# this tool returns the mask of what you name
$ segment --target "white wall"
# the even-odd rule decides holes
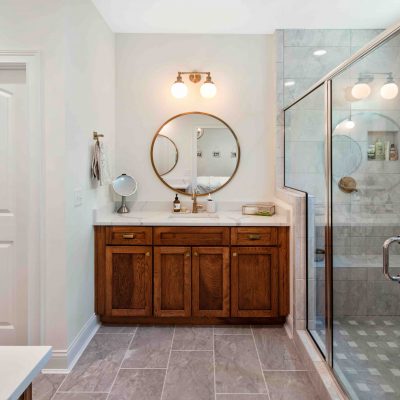
[[[214,195],[219,200],[253,201],[271,199],[274,195],[274,135],[272,131],[274,83],[272,72],[272,40],[270,35],[218,35],[116,34],[116,119],[117,123],[116,150],[116,174],[125,172],[136,177],[139,183],[139,189],[135,198],[139,200],[173,200],[174,194],[159,181],[152,168],[150,158],[150,145],[155,132],[167,119],[182,112],[199,111],[211,113],[225,120],[232,128],[238,137],[241,148],[241,161],[237,174],[230,184]],[[189,95],[184,99],[176,99],[170,95],[170,86],[176,78],[177,70],[210,70],[218,89],[215,99],[203,99],[199,93],[199,84],[195,85],[186,80],[189,87]]]
[[[42,63],[44,144],[43,148],[44,170],[45,236],[44,241],[45,253],[44,266],[45,272],[43,292],[43,343],[51,345],[63,354],[93,313],[93,242],[92,209],[108,200],[107,188],[96,189],[89,180],[89,165],[92,131],[97,130],[105,134],[110,154],[113,154],[114,129],[114,36],[104,22],[90,0],[1,0],[0,5],[0,50],[40,50]],[[74,188],[81,188],[84,198],[82,207],[73,208],[73,192]]]

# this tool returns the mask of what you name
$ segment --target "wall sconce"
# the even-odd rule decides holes
[[[351,91],[352,95],[355,99],[360,100],[367,98],[371,92],[371,88],[369,84],[374,80],[374,75],[387,75],[386,82],[380,89],[380,93],[381,97],[387,100],[394,99],[398,94],[399,90],[397,85],[394,81],[392,73],[382,72],[366,74],[360,74],[357,83],[353,87]]]
[[[185,83],[183,82],[182,75],[189,75],[189,80],[193,83],[197,83],[201,81],[201,75],[206,75],[205,82],[201,85],[200,90],[200,94],[205,98],[212,98],[216,95],[217,89],[214,83],[211,78],[210,72],[200,72],[194,71],[192,72],[178,72],[177,80],[173,84],[171,87],[171,93],[174,97],[178,98],[182,98],[187,97],[188,89]]]

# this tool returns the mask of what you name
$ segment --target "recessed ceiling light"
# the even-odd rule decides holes
[[[327,52],[327,51],[323,49],[320,49],[315,51],[312,53],[316,56],[322,56],[326,54]]]
[[[289,87],[295,85],[295,81],[291,80],[290,81],[286,81],[284,84],[284,86]]]

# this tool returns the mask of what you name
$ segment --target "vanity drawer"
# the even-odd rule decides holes
[[[142,227],[120,226],[106,227],[106,244],[111,245],[152,245],[152,227]]]
[[[229,245],[230,237],[229,227],[154,227],[154,245],[173,245],[177,246],[192,245],[196,246],[199,245],[214,246]]]
[[[253,245],[260,246],[264,245],[271,246],[278,244],[278,229],[274,227],[235,227],[231,229],[231,245]]]

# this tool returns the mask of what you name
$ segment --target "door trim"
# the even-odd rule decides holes
[[[27,196],[29,200],[26,204],[29,216],[26,226],[28,234],[27,255],[28,263],[27,267],[28,279],[27,329],[27,345],[37,345],[44,342],[44,317],[43,308],[45,293],[45,244],[44,195],[45,191],[44,178],[44,163],[42,155],[43,141],[42,106],[42,97],[41,56],[39,51],[25,50],[0,50],[0,67],[5,64],[10,66],[17,65],[25,66],[26,72],[26,82],[28,102],[29,158],[29,187]]]

